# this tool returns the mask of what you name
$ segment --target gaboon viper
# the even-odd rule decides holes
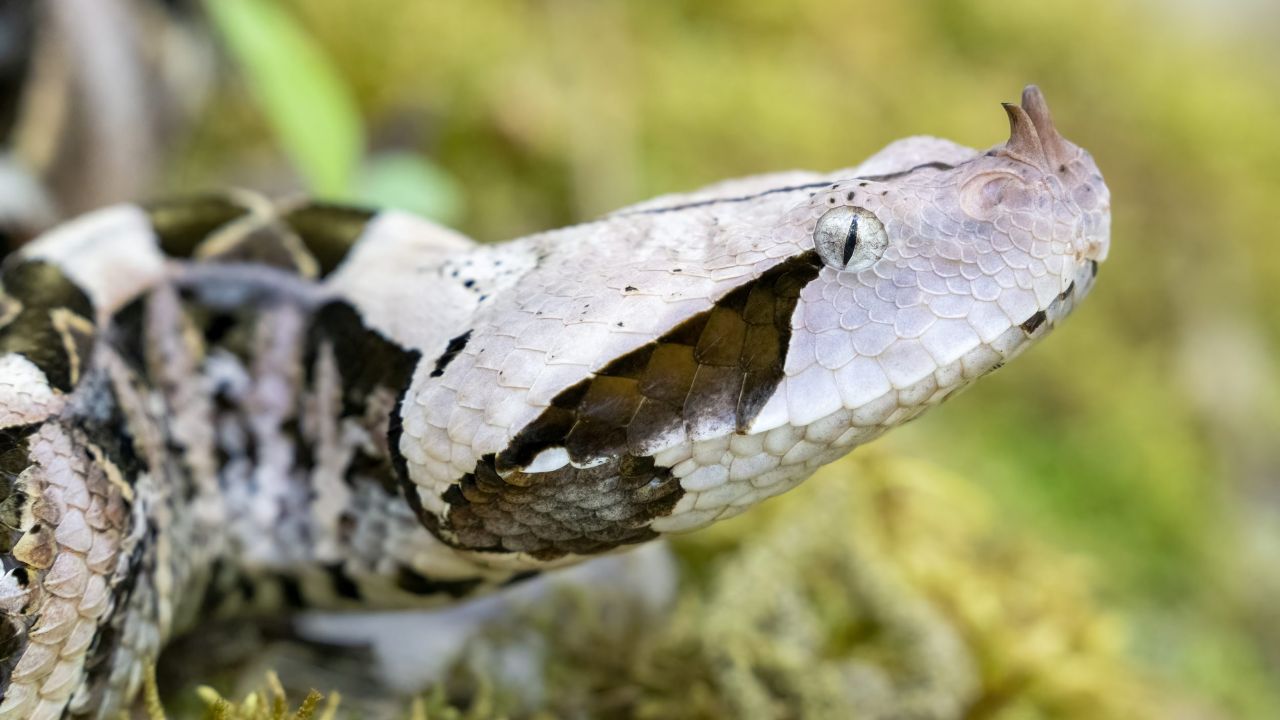
[[[1109,193],[1090,155],[1058,135],[1039,90],[1028,87],[1019,106],[1005,105],[1012,129],[1008,143],[984,152],[926,136],[896,141],[858,166],[827,173],[791,172],[739,179],[634,205],[590,222],[497,244],[479,244],[415,216],[304,202],[273,202],[244,192],[107,208],[60,226],[9,257],[3,267],[0,324],[0,718],[108,717],[135,696],[145,667],[170,638],[209,618],[309,608],[408,608],[464,598],[587,557],[709,525],[795,486],[822,465],[936,405],[1045,336],[1089,290],[1109,245]]]

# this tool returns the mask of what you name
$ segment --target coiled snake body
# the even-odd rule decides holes
[[[145,667],[168,639],[206,618],[307,608],[409,608],[469,596],[584,557],[707,525],[793,487],[819,467],[941,401],[1045,335],[1088,290],[1109,242],[1109,195],[1090,156],[1057,134],[1039,91],[1030,87],[1019,106],[1006,105],[1013,130],[1007,144],[982,153],[934,138],[901,139],[857,167],[826,174],[795,172],[737,180],[623,209],[596,221],[495,245],[480,245],[412,216],[311,203],[275,204],[244,193],[108,208],[57,228],[6,261],[0,308],[0,718],[107,717],[131,701]]]

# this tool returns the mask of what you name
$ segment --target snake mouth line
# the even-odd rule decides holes
[[[1018,325],[1028,337],[1038,337],[1042,336],[1064,319],[1074,308],[1092,290],[1099,268],[1099,261],[1090,260],[1078,269],[1075,277],[1065,290],[1053,299],[1046,308],[1038,311]]]

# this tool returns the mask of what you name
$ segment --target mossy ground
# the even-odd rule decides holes
[[[765,505],[752,520],[734,521],[679,541],[675,548],[686,580],[669,614],[643,623],[618,623],[615,609],[628,598],[607,598],[610,587],[564,592],[494,625],[473,641],[446,681],[418,701],[405,700],[403,717],[490,718],[500,717],[701,719],[864,718],[1161,718],[1195,703],[1146,676],[1125,655],[1125,621],[1099,606],[1091,583],[1091,562],[1050,548],[1001,522],[999,513],[966,482],[930,464],[872,452],[835,465],[792,494]],[[539,701],[531,708],[525,686],[491,670],[493,657],[515,644],[537,648]],[[207,705],[206,716],[257,719],[284,708],[283,693],[270,684],[243,705]],[[361,707],[338,705],[334,717],[361,717]]]

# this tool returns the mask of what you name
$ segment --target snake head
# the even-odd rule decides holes
[[[686,493],[669,517],[654,521],[654,528],[683,530],[739,512],[754,501],[787,490],[821,465],[925,411],[1011,359],[1053,328],[1089,290],[1109,244],[1109,193],[1090,155],[1058,134],[1039,89],[1029,85],[1019,106],[1005,105],[1012,126],[1009,141],[984,153],[934,138],[912,138],[896,142],[857,168],[839,173],[776,223],[775,242],[796,244],[792,262],[810,250],[819,269],[799,287],[781,379],[768,400],[726,445],[727,474],[714,466],[693,468],[681,480]]]
[[[1088,291],[1109,243],[1109,194],[1091,157],[1057,133],[1039,90],[1028,87],[1021,106],[1006,106],[1012,129],[1009,141],[984,153],[935,138],[910,138],[893,143],[858,167],[824,175],[800,172],[745,178],[633,206],[586,225],[532,238],[506,252],[504,270],[524,251],[528,269],[468,326],[461,351],[441,354],[439,377],[420,378],[411,390],[401,446],[423,458],[416,475],[426,524],[450,545],[488,553],[489,562],[557,561],[709,525],[795,486],[820,466],[948,398],[1044,336]]]

